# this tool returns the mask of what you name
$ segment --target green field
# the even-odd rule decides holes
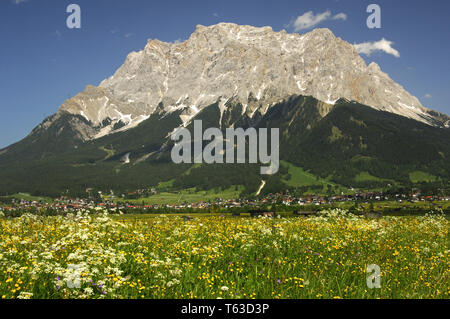
[[[226,200],[230,199],[239,198],[241,192],[244,189],[240,186],[238,187],[232,187],[228,189],[224,190],[198,191],[194,189],[190,189],[184,190],[177,192],[163,192],[152,195],[148,197],[136,199],[128,199],[125,201],[139,205],[152,205],[156,204],[160,205],[165,204],[196,203],[202,202],[215,201],[218,197]],[[171,185],[168,183],[164,185]]]
[[[54,201],[51,198],[47,197],[33,196],[27,193],[17,193],[19,194],[15,194],[8,196],[3,196],[3,198],[7,197],[16,199],[21,200],[32,201],[50,203]],[[0,199],[2,198],[1,196]]]
[[[355,180],[356,182],[371,181],[383,181],[383,180],[377,177],[373,176],[367,172],[362,172],[355,176]]]
[[[438,179],[434,176],[428,173],[421,171],[415,171],[409,174],[409,176],[410,180],[414,183],[423,182],[433,182],[437,180]]]
[[[348,192],[348,189],[344,187],[330,181],[331,180],[321,178],[314,175],[306,171],[302,168],[285,161],[280,161],[281,165],[287,167],[290,178],[282,180],[285,184],[292,187],[315,186],[321,186],[324,188],[327,186],[335,187],[339,192],[341,191]]]

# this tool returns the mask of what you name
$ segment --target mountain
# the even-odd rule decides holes
[[[143,51],[130,53],[125,62],[111,77],[101,82],[98,87],[89,86],[81,93],[63,103],[58,112],[80,115],[86,118],[96,130],[82,133],[91,139],[100,137],[115,131],[122,131],[135,126],[148,118],[161,102],[166,113],[181,108],[185,110],[182,116],[184,123],[192,118],[199,110],[220,100],[223,104],[231,98],[245,106],[243,112],[251,117],[256,111],[264,114],[271,105],[294,94],[311,96],[331,104],[342,98],[437,126],[448,124],[448,118],[423,107],[417,98],[413,97],[402,87],[396,83],[374,63],[367,66],[351,44],[337,37],[328,29],[317,29],[304,35],[275,32],[269,27],[260,28],[223,23],[209,27],[198,26],[189,39],[181,43],[166,43],[156,40],[149,40]]]
[[[166,43],[151,39],[142,51],[129,54],[125,62],[114,75],[95,86],[87,86],[84,91],[63,103],[57,113],[46,119],[23,140],[0,151],[0,194],[24,191],[57,194],[66,189],[81,191],[89,187],[124,191],[154,186],[169,181],[176,188],[196,187],[205,189],[243,185],[247,193],[255,192],[261,181],[257,165],[174,165],[170,159],[171,140],[168,135],[182,125],[192,130],[193,119],[202,119],[205,127],[264,127],[280,129],[280,154],[284,164],[278,174],[268,177],[264,191],[285,189],[294,185],[292,167],[301,168],[332,185],[379,187],[388,184],[412,182],[410,175],[420,172],[437,181],[450,181],[449,171],[450,143],[450,116],[423,107],[417,99],[396,83],[374,63],[367,65],[352,45],[334,36],[329,29],[318,29],[302,35],[274,31],[269,27],[260,28],[222,23],[211,27],[198,26],[189,39],[181,43]]]

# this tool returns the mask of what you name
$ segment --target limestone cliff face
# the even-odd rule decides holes
[[[223,109],[229,99],[244,106],[243,112],[251,117],[257,112],[263,114],[275,103],[294,95],[309,95],[331,105],[342,98],[414,119],[431,125],[442,126],[448,125],[449,117],[423,107],[417,98],[408,93],[403,87],[396,83],[374,63],[367,66],[351,44],[337,37],[328,29],[317,29],[305,34],[289,34],[284,31],[275,32],[269,27],[260,28],[226,23],[210,26],[198,26],[189,39],[182,43],[166,43],[156,40],[149,40],[143,51],[130,53],[125,62],[113,76],[101,82],[98,87],[88,86],[85,91],[66,101],[57,112],[66,112],[83,116],[95,127],[95,134],[89,132],[89,138],[97,138],[118,130],[125,130],[135,126],[149,117],[156,110],[167,112],[183,108],[182,120],[188,123],[202,108],[217,102]]]

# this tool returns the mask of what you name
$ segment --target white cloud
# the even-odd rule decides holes
[[[294,21],[289,24],[289,26],[293,26],[295,32],[311,28],[327,20],[346,20],[348,16],[344,13],[339,13],[333,16],[332,15],[330,10],[320,13],[314,14],[314,11],[309,11],[297,17]]]
[[[217,13],[213,13],[213,16],[218,18],[219,16],[219,14]]]
[[[432,98],[432,95],[428,93],[427,94],[426,93],[424,97],[430,99],[428,98]]]
[[[18,5],[25,2],[27,2],[30,0],[12,0],[12,3],[16,5]]]
[[[363,54],[369,56],[373,53],[378,51],[382,51],[388,54],[390,54],[398,58],[400,57],[400,53],[395,49],[392,46],[393,42],[382,38],[382,40],[375,42],[366,42],[358,44],[354,44],[354,46],[358,53]]]
[[[339,13],[332,17],[332,20],[341,20],[346,21],[347,19],[347,15],[344,13]]]
[[[300,16],[295,20],[293,24],[295,32],[306,29],[308,29],[326,20],[331,17],[331,13],[329,10],[322,13],[318,13],[316,16],[313,12],[314,11],[309,11]]]
[[[132,36],[134,34],[132,33],[128,33],[123,36],[126,38],[128,38]]]

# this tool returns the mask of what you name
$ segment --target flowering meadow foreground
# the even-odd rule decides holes
[[[187,221],[175,216],[159,216],[134,219],[104,214],[90,214],[81,211],[78,215],[51,217],[25,215],[19,218],[0,218],[0,296],[5,299],[12,298],[418,298],[450,298],[449,273],[449,221],[442,215],[415,217],[386,217],[375,220],[351,215],[335,209],[317,217],[305,218],[278,218],[200,217]],[[381,268],[381,288],[368,289],[366,268],[373,263]]]

